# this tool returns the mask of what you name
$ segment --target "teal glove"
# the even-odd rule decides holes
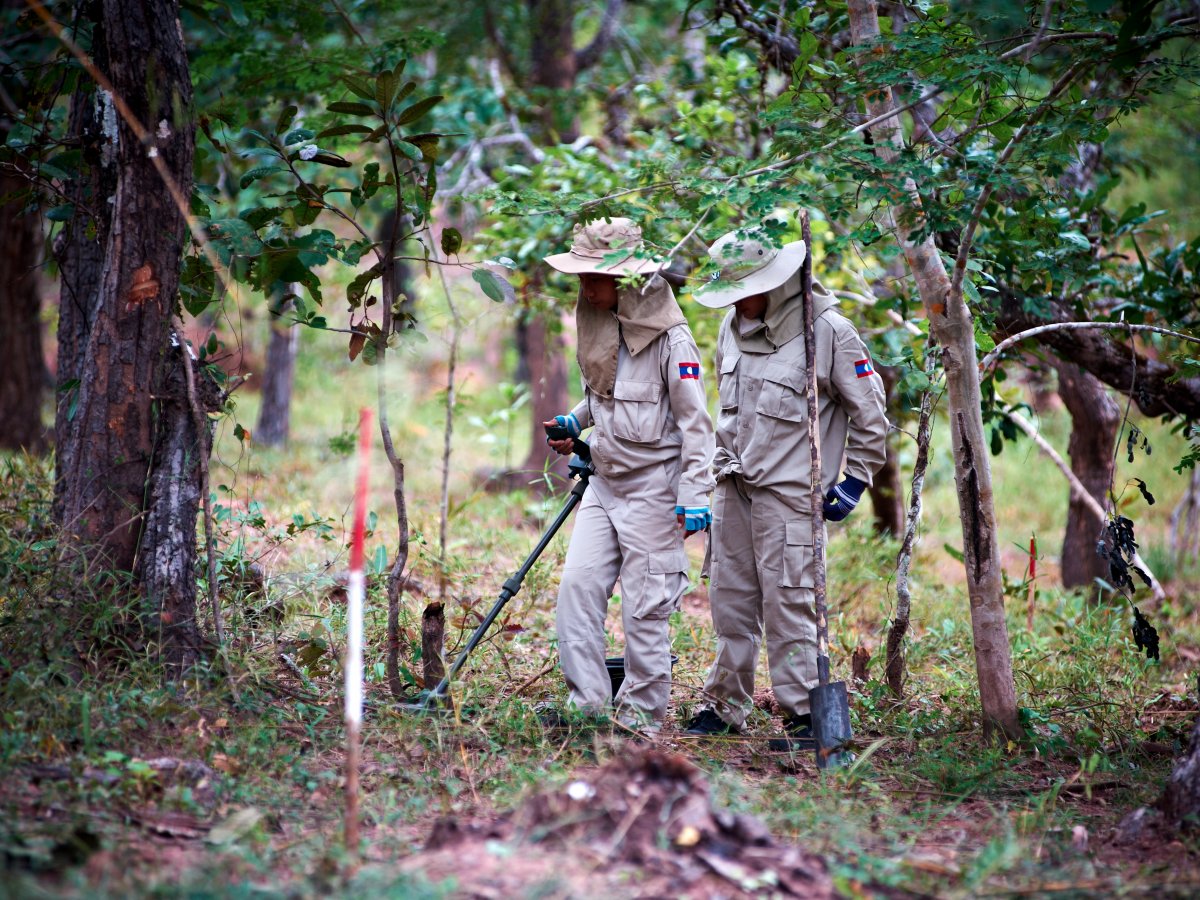
[[[576,416],[572,412],[565,415],[556,415],[553,419],[559,429],[565,430],[565,434],[554,434],[549,432],[549,426],[547,426],[548,430],[548,436],[547,440],[554,439],[578,438],[581,433],[581,426]]]
[[[690,533],[704,531],[711,525],[712,519],[710,507],[690,507],[676,506],[675,513],[684,517],[684,527],[686,532]]]

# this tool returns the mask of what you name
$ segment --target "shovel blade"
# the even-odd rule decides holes
[[[818,768],[837,768],[852,761],[852,756],[846,748],[852,738],[847,688],[844,682],[833,682],[813,688],[809,693],[813,732],[816,743],[816,760]]]

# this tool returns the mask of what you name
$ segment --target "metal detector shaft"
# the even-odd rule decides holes
[[[497,600],[439,683],[424,699],[421,707],[426,707],[442,698],[472,652],[484,638],[507,603],[518,593],[527,574],[581,500],[591,476],[595,471],[591,464],[590,449],[582,440],[575,438],[575,454],[580,461],[572,460],[570,467],[571,472],[578,477],[562,509],[518,570],[511,575],[504,583]]]

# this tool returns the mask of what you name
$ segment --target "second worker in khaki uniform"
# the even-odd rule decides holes
[[[732,307],[720,327],[717,351],[719,405],[709,591],[711,611],[718,639],[717,656],[704,688],[711,703],[691,720],[687,732],[704,736],[741,731],[752,705],[755,671],[764,632],[772,687],[785,722],[785,737],[771,742],[772,750],[812,747],[809,690],[816,685],[815,561],[810,499],[811,471],[806,393],[806,359],[800,271],[807,250],[802,240],[777,248],[746,231],[724,235],[708,251],[720,275],[693,294],[693,299],[712,308]],[[837,311],[834,298],[815,280],[813,289],[818,399],[826,520],[845,519],[885,460],[886,419],[884,390],[855,327]]]
[[[573,410],[545,424],[565,426],[574,437],[590,426],[590,454],[596,470],[577,514],[560,583],[556,619],[560,663],[575,709],[602,716],[614,707],[620,723],[645,731],[656,731],[665,717],[670,693],[671,657],[668,615],[677,609],[688,583],[684,538],[708,525],[714,439],[702,381],[697,346],[671,290],[643,249],[640,228],[628,219],[614,218],[576,226],[571,251],[546,257],[553,268],[580,276],[580,294],[577,304],[578,358],[584,382],[584,398]],[[625,680],[614,699],[606,666],[605,620],[608,602],[619,577],[621,585]],[[549,442],[560,453],[571,453],[572,439]],[[631,275],[643,275],[640,284],[618,281]]]

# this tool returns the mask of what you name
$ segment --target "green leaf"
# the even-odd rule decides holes
[[[457,254],[461,247],[463,241],[462,234],[455,228],[451,227],[447,227],[442,230],[440,238],[440,246],[443,253],[447,256]]]
[[[298,111],[297,105],[288,105],[281,111],[276,124],[275,130],[276,134],[282,133],[291,123]]]
[[[375,93],[372,85],[365,79],[356,76],[344,75],[342,80],[350,90],[362,99],[371,100],[375,100]]]
[[[306,160],[301,159],[298,151],[289,154],[289,159],[293,161],[312,162],[340,168],[349,168],[352,164],[343,157],[331,151],[321,149],[314,155]]]
[[[385,71],[377,76],[375,84],[375,99],[380,105],[382,109],[386,110],[389,106],[394,98],[397,85],[397,80],[391,71]]]
[[[328,112],[341,113],[363,116],[372,116],[377,113],[372,107],[364,103],[359,103],[351,101],[336,101],[327,106]]]
[[[963,553],[948,543],[944,543],[944,550],[953,558],[959,562],[965,562],[965,557]]]
[[[358,305],[372,281],[379,277],[381,273],[380,265],[376,264],[369,269],[357,275],[351,282],[347,288],[347,298],[352,307]]]
[[[239,182],[240,189],[246,189],[255,181],[274,172],[285,171],[285,169],[280,166],[269,165],[256,167],[244,173]]]
[[[284,207],[252,207],[238,213],[238,218],[245,220],[256,232],[270,222],[279,219],[284,211]]]
[[[256,255],[262,250],[262,244],[252,227],[245,221],[237,217],[214,220],[208,224],[210,239],[214,242],[228,247],[240,255]]]
[[[440,139],[444,137],[461,136],[461,133],[420,133],[422,134],[407,135],[404,140],[419,147],[427,162],[436,162],[440,154]]]
[[[50,209],[46,214],[46,218],[52,221],[64,222],[70,220],[74,214],[74,204],[68,203]]]
[[[373,130],[371,127],[360,123],[349,123],[328,128],[321,131],[317,136],[322,139],[329,137],[353,134],[370,134]]]
[[[1078,249],[1087,251],[1091,251],[1091,243],[1085,235],[1078,231],[1067,231],[1059,234],[1060,240]]]
[[[316,136],[312,130],[304,128],[297,128],[288,133],[284,139],[284,145],[289,146],[306,141],[310,141]]]
[[[417,120],[426,114],[443,99],[443,95],[434,95],[417,102],[409,106],[402,112],[397,120],[397,124],[402,126]]]
[[[415,162],[420,162],[423,158],[423,153],[419,147],[405,140],[397,140],[394,145],[396,149],[409,159]]]
[[[409,80],[399,90],[393,101],[393,103],[397,104],[401,102],[411,94],[417,88],[417,82]]]
[[[212,266],[204,255],[187,256],[184,261],[180,277],[179,289],[182,302],[186,311],[193,316],[198,316],[215,298],[216,279]]]
[[[504,293],[498,278],[491,272],[485,269],[477,268],[472,273],[472,277],[480,286],[484,294],[490,299],[496,302],[504,302]]]

